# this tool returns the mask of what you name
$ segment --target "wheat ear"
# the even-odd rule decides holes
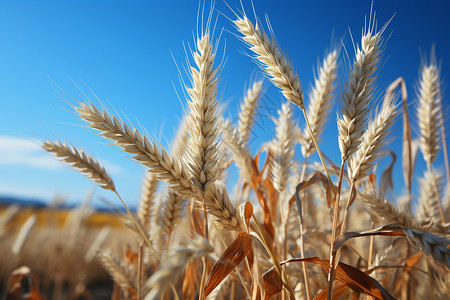
[[[358,200],[368,206],[370,213],[375,215],[378,218],[385,221],[386,224],[395,224],[399,225],[403,227],[414,228],[416,227],[415,222],[411,215],[407,212],[402,211],[393,203],[387,200],[381,195],[373,191],[368,192],[364,191],[359,193],[358,194]]]
[[[106,251],[102,251],[98,254],[98,258],[101,264],[104,268],[113,278],[116,283],[124,290],[132,290],[133,292],[137,292],[137,285],[138,287],[137,281],[136,272],[130,267],[123,264],[120,259],[111,253]]]
[[[339,146],[341,153],[343,162],[358,149],[365,127],[367,114],[370,109],[373,92],[375,77],[375,73],[379,64],[380,50],[382,40],[381,36],[382,30],[374,34],[373,29],[370,25],[361,38],[361,44],[356,51],[356,57],[347,83],[345,92],[342,94],[343,102],[341,109],[341,115],[338,119],[339,139]]]
[[[389,244],[388,246],[377,253],[376,253],[373,264],[368,267],[377,267],[393,265],[399,257],[398,255],[394,255],[394,254],[400,252],[398,251],[399,249],[398,244],[392,243],[394,244]],[[386,278],[387,274],[387,270],[382,268],[378,269],[376,269],[371,275],[371,277],[380,282]]]
[[[188,104],[189,106],[189,112],[187,116],[188,134],[187,154],[185,157],[194,184],[201,192],[201,199],[203,200],[204,232],[207,241],[209,238],[208,227],[207,202],[205,194],[213,185],[221,171],[220,161],[223,156],[222,148],[218,147],[217,137],[219,132],[217,105],[217,75],[219,68],[213,69],[215,54],[212,43],[210,41],[209,28],[201,37],[197,39],[196,48],[197,52],[193,53],[193,55],[196,67],[190,67],[192,80],[192,88],[185,87],[191,100]],[[199,299],[203,299],[204,287],[207,271],[207,263],[206,258],[203,258],[203,269],[200,286],[200,292]]]
[[[145,136],[132,126],[131,127],[110,114],[105,108],[100,110],[91,103],[78,103],[81,105],[75,108],[79,115],[79,117],[87,122],[91,128],[98,130],[100,135],[112,141],[124,151],[134,155],[133,159],[145,166],[160,180],[165,181],[176,192],[188,198],[198,196],[198,190],[191,182],[191,180],[186,170],[187,168],[182,161],[177,158],[170,155],[163,147],[159,148],[156,143]]]
[[[54,143],[48,141],[43,143],[42,147],[47,151],[62,159],[65,162],[70,164],[102,187],[115,193],[123,205],[132,221],[152,251],[156,254],[147,236],[139,222],[135,217],[118,193],[112,180],[101,165],[94,159],[84,153],[84,151],[75,149],[74,147],[70,147],[65,144],[61,144],[60,142]]]
[[[148,229],[149,227],[151,216],[151,212],[155,196],[157,190],[158,182],[159,182],[156,176],[149,172],[145,172],[144,181],[142,187],[141,196],[139,204],[139,208],[137,214],[138,219],[142,225],[144,229]]]
[[[440,149],[439,142],[439,126],[440,128],[439,119],[440,109],[438,97],[439,93],[439,78],[437,66],[435,64],[431,64],[423,67],[418,89],[418,98],[417,115],[420,132],[420,148],[426,162],[429,166],[435,160]]]
[[[319,141],[321,133],[323,132],[325,123],[327,122],[329,112],[332,105],[333,92],[335,88],[334,82],[336,78],[337,62],[338,55],[336,50],[330,52],[324,60],[322,65],[318,71],[318,75],[315,79],[315,85],[310,94],[309,95],[310,102],[307,109],[313,135],[315,136],[317,141]],[[311,133],[306,127],[303,134],[301,151],[304,157],[308,157],[316,151],[312,138]]]
[[[186,200],[171,191],[167,191],[167,192],[160,211],[160,220],[162,225],[162,229],[170,236],[174,229],[176,225],[180,222],[182,215],[183,209],[183,205]]]
[[[243,34],[242,39],[256,55],[255,60],[266,73],[274,85],[280,88],[285,98],[299,107],[302,111],[313,141],[329,181],[332,186],[332,181],[322,154],[315,138],[304,106],[304,96],[300,80],[295,72],[291,63],[286,59],[274,38],[271,40],[256,21],[255,27],[245,14],[241,17],[237,16],[237,20],[233,21],[237,29]],[[332,192],[335,193],[334,187]],[[273,37],[273,32],[271,32]]]
[[[241,110],[239,114],[238,129],[239,127],[239,137],[243,144],[247,145],[250,135],[255,117],[258,101],[262,97],[263,81],[261,80],[253,83],[251,88],[248,89],[246,94],[241,105]]]
[[[220,172],[220,160],[222,156],[217,143],[217,137],[219,132],[217,106],[216,96],[217,92],[217,80],[216,75],[219,68],[213,69],[215,54],[213,50],[213,46],[210,42],[210,35],[207,33],[197,40],[197,52],[193,54],[196,66],[191,68],[192,88],[186,88],[191,100],[188,104],[189,106],[189,112],[187,118],[188,143],[187,150],[188,154],[186,157],[188,166],[193,178],[194,183],[200,191],[205,191],[214,181]]]
[[[375,25],[369,20],[369,26],[363,32],[361,40],[361,45],[356,48],[356,56],[346,84],[346,89],[342,95],[343,101],[341,108],[341,116],[339,116],[337,122],[339,134],[338,139],[342,162],[340,168],[336,198],[336,206],[333,210],[333,219],[331,239],[330,245],[333,245],[337,234],[338,223],[340,222],[340,198],[345,162],[358,148],[365,130],[366,120],[372,98],[376,71],[379,63],[379,57],[381,52],[380,48],[382,40],[381,35],[385,28],[384,26],[379,32],[374,32]],[[336,263],[339,262],[340,254],[339,250],[335,256],[330,249],[330,264],[332,265],[329,272],[328,283],[327,300],[331,299],[333,291]],[[349,197],[341,229],[342,233],[346,225],[346,219],[350,202],[350,197]],[[352,196],[354,186],[352,180],[349,196]]]
[[[240,233],[243,229],[242,222],[238,212],[236,208],[229,198],[226,189],[218,184],[215,184],[213,188],[211,188],[205,196],[206,203],[208,212],[209,213],[216,217],[216,224],[220,227],[228,230],[232,230]]]
[[[108,190],[115,191],[115,186],[111,178],[106,171],[102,165],[95,159],[89,155],[86,154],[83,150],[79,150],[72,146],[67,145],[58,141],[55,143],[49,141],[42,143],[42,148],[48,152],[52,153],[63,161],[69,164],[83,174],[95,182],[103,188]]]
[[[420,187],[419,186],[420,195],[417,210],[417,216],[424,226],[433,227],[439,224],[440,222],[438,199],[441,199],[442,185],[443,176],[434,170],[426,170],[424,173],[424,177],[419,179]]]
[[[295,127],[293,120],[293,110],[291,105],[287,102],[282,105],[281,110],[278,110],[279,118],[274,120],[276,125],[276,139],[271,143],[274,154],[273,164],[271,167],[273,178],[273,184],[277,191],[281,193],[285,190],[289,177],[292,172],[293,163],[293,159],[295,152],[295,145],[292,137],[295,135]]]
[[[274,85],[281,89],[282,92],[286,99],[303,109],[304,109],[304,105],[303,101],[304,97],[299,77],[296,74],[291,64],[285,57],[274,39],[270,39],[257,22],[255,26],[253,24],[245,15],[233,21],[238,30],[243,36],[241,37],[243,41],[247,43],[250,48],[256,55],[255,60],[259,62],[260,67],[264,70]]]
[[[406,236],[410,243],[417,247],[422,254],[430,261],[445,269],[448,272],[450,272],[450,240],[446,238],[435,235],[429,232],[424,232],[413,229],[406,229],[405,232]]]
[[[447,272],[443,274],[437,274],[438,276],[436,280],[437,290],[438,294],[442,297],[438,299],[447,299],[450,294],[450,273],[448,272]]]
[[[355,181],[360,180],[372,172],[375,165],[386,152],[382,151],[386,143],[385,139],[395,121],[398,112],[397,108],[398,104],[395,104],[392,97],[388,97],[386,102],[385,100],[380,111],[377,115],[374,120],[369,123],[367,128],[362,137],[362,141],[354,156],[349,157],[348,166],[349,177],[351,181]]]
[[[238,129],[231,124],[229,120],[224,120],[222,123],[222,134],[224,142],[231,152],[232,152],[234,161],[239,170],[242,177],[245,182],[250,183],[252,182],[251,169],[251,162],[252,158],[250,152],[243,142],[239,135]]]

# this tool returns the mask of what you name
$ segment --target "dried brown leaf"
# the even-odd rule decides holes
[[[239,233],[235,240],[225,251],[216,263],[211,271],[208,278],[205,289],[205,296],[207,296],[229,275],[244,258],[249,252],[252,245],[252,238],[250,234],[244,233]]]
[[[281,292],[283,284],[281,279],[276,269],[272,268],[265,273],[264,273],[262,277],[265,294],[265,299],[267,300]]]
[[[329,208],[333,200],[334,196],[333,195],[333,190],[326,176],[319,172],[315,172],[312,177],[308,180],[301,183],[296,187],[296,192],[291,198],[289,202],[289,206],[291,206],[296,200],[296,198],[299,192],[308,187],[320,181],[325,189],[327,202]]]
[[[336,287],[334,288],[333,297],[335,299],[340,299],[341,296],[348,290],[348,286],[344,285],[340,284],[336,284]],[[328,290],[329,289],[325,288],[313,299],[316,300],[323,300],[327,299],[327,294]]]
[[[333,246],[333,253],[336,253],[339,248],[348,240],[355,237],[372,236],[380,235],[383,236],[405,236],[404,228],[398,225],[393,224],[387,225],[382,227],[367,231],[363,232],[347,232],[337,237]]]
[[[268,206],[262,190],[261,189],[261,184],[262,176],[260,175],[265,172],[260,172],[257,166],[257,163],[259,159],[259,153],[255,158],[255,159],[251,161],[251,166],[252,186],[253,190],[254,190],[263,211],[263,225],[266,232],[269,236],[270,240],[273,240],[274,234],[274,229],[270,210]]]
[[[386,299],[390,300],[394,299],[376,280],[358,269],[346,264],[339,262],[339,263],[336,269],[336,278],[337,280],[357,293],[363,293],[368,294],[378,299]],[[273,292],[279,291],[275,288],[277,284],[276,280],[282,281],[275,269],[271,269],[263,275],[263,282],[270,281],[272,282],[268,285],[269,291],[269,295],[277,295]],[[290,259],[281,263],[282,264],[296,262],[308,262],[316,264],[322,267],[326,271],[328,271],[330,265],[329,260],[320,259],[319,257],[301,258]],[[265,275],[267,279],[264,279]],[[277,275],[279,279],[276,279]]]
[[[198,272],[199,268],[199,264],[197,260],[193,260],[187,267],[184,276],[182,290],[182,295],[183,295],[182,299],[191,300],[195,299],[195,298],[197,294],[197,287],[199,286],[198,277],[199,279]]]

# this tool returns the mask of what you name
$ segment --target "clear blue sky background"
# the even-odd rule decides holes
[[[183,112],[180,100],[185,103],[178,71],[171,54],[181,68],[186,65],[183,42],[192,44],[196,25],[198,1],[91,1],[0,1],[0,195],[12,195],[32,197],[48,200],[58,194],[66,195],[70,202],[78,202],[93,184],[86,179],[38,149],[36,141],[44,139],[62,139],[86,150],[102,161],[110,169],[119,191],[130,204],[138,201],[143,168],[128,159],[125,154],[114,148],[93,133],[81,127],[83,123],[72,114],[68,105],[59,99],[52,86],[50,79],[67,92],[79,98],[79,93],[71,78],[87,91],[86,83],[101,100],[108,102],[118,111],[123,113],[136,124],[140,124],[153,136],[165,144],[172,139]],[[365,16],[369,14],[371,1],[254,1],[257,15],[263,20],[267,12],[279,43],[284,51],[292,60],[307,93],[313,80],[313,70],[331,45],[333,36],[336,45],[341,37],[351,56],[353,51],[349,33],[349,28],[355,40],[359,40]],[[386,35],[391,35],[386,44],[382,68],[379,73],[378,86],[383,90],[399,76],[403,76],[407,83],[412,112],[414,111],[415,89],[422,55],[429,57],[431,47],[435,43],[437,57],[442,63],[442,77],[446,88],[450,72],[450,1],[379,1],[375,0],[373,7],[380,27],[395,14],[386,31]],[[232,118],[237,115],[239,102],[250,79],[258,71],[253,61],[241,53],[246,48],[234,35],[235,31],[230,21],[219,14],[216,35],[223,29],[217,56],[227,58],[220,77],[219,93],[227,106],[226,115]],[[256,128],[258,138],[252,146],[254,150],[273,137],[273,124],[267,115],[274,114],[284,100],[281,95],[270,83],[266,82],[267,95]],[[324,152],[339,163],[335,107],[322,140]],[[403,185],[399,160],[396,167],[395,185],[400,193]],[[401,131],[394,132],[392,148],[400,155]],[[217,1],[216,9],[228,17],[234,16],[222,1]],[[96,188],[96,196],[115,201],[113,195]],[[423,171],[423,159],[419,153],[417,175]],[[444,172],[442,152],[435,165]],[[250,2],[243,0],[247,12],[252,15]],[[227,1],[232,8],[240,7],[239,1]],[[449,101],[447,95],[443,100],[448,113]],[[344,82],[341,68],[340,84]],[[396,126],[401,130],[401,122]]]

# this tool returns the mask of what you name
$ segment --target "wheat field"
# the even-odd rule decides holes
[[[1,261],[0,272],[6,284],[3,295],[5,299],[362,299],[450,299],[450,172],[446,144],[444,84],[437,59],[432,52],[417,75],[416,91],[408,91],[402,76],[386,87],[378,85],[379,70],[385,62],[389,21],[380,24],[371,10],[359,35],[353,34],[353,48],[331,47],[316,67],[314,83],[309,91],[304,91],[295,63],[278,43],[269,23],[256,18],[250,8],[229,10],[225,15],[230,19],[229,28],[241,41],[247,55],[260,68],[261,76],[252,76],[235,121],[227,118],[219,95],[222,63],[215,22],[218,14],[213,7],[200,10],[201,24],[187,58],[189,80],[184,81],[184,114],[175,139],[166,148],[152,135],[88,92],[81,98],[73,97],[57,86],[58,93],[90,131],[96,133],[146,169],[139,206],[135,211],[129,208],[113,178],[96,158],[79,147],[56,140],[41,141],[42,148],[113,194],[122,203],[125,213],[95,212],[86,205],[71,210],[20,209],[14,205],[0,209],[0,234],[2,253],[14,253],[13,259]],[[274,136],[255,148],[252,135],[258,109],[266,90],[273,85],[284,99],[273,118]],[[322,147],[321,136],[328,127],[337,127],[338,150]],[[390,149],[391,133],[400,127],[402,147],[398,153]],[[393,163],[402,164],[403,187],[393,187]],[[113,284],[103,286],[104,295],[95,290],[95,282],[105,282],[105,276],[112,278]],[[419,178],[414,170],[417,160],[424,160],[426,168]],[[341,154],[339,162],[327,159],[331,151]],[[35,256],[37,246],[47,253],[46,259]],[[436,166],[437,155],[444,155],[444,166]],[[295,117],[300,112],[302,123]]]

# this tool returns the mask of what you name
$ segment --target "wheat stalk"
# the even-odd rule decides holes
[[[239,130],[239,137],[241,141],[244,145],[247,145],[252,128],[258,103],[258,100],[262,97],[263,81],[261,80],[254,82],[251,87],[247,91],[247,93],[243,100],[241,104],[241,110],[239,114],[238,126]]]
[[[115,186],[113,181],[104,168],[98,161],[89,155],[86,154],[83,150],[79,150],[72,146],[67,145],[58,141],[56,143],[49,141],[42,143],[42,148],[48,152],[52,153],[63,161],[67,163],[95,182],[103,188],[108,190],[115,191]]]
[[[431,64],[423,67],[418,89],[418,98],[417,115],[420,132],[420,148],[426,162],[429,166],[436,158],[440,148],[439,143],[439,126],[440,128],[439,120],[440,108],[438,99],[439,91],[439,76],[436,64]]]
[[[322,132],[332,105],[331,101],[333,97],[332,93],[335,89],[334,82],[337,76],[336,72],[337,70],[337,61],[338,55],[336,50],[330,52],[324,60],[322,65],[318,71],[318,75],[315,79],[315,85],[310,94],[309,95],[310,102],[307,109],[308,113],[307,114],[310,119],[312,132],[318,142]],[[316,150],[311,135],[311,133],[306,127],[301,138],[302,144],[301,150],[304,157],[308,157],[313,154]]]
[[[346,89],[342,95],[343,101],[341,108],[341,114],[338,118],[337,124],[339,133],[338,138],[339,146],[342,160],[339,175],[337,192],[335,201],[336,205],[333,210],[333,216],[332,231],[330,245],[333,245],[337,234],[338,223],[340,223],[340,197],[345,163],[350,156],[357,151],[364,133],[367,115],[371,106],[375,77],[374,75],[378,67],[382,40],[381,35],[385,28],[384,26],[380,31],[374,32],[375,25],[369,20],[369,25],[363,32],[361,39],[361,45],[356,48],[356,56],[346,85]],[[328,282],[327,300],[329,300],[333,292],[335,262],[339,262],[340,250],[334,255],[330,247],[330,263],[332,266],[329,271]],[[350,202],[350,197],[347,202],[347,206],[341,228],[342,233],[345,229],[346,219]],[[352,180],[349,196],[352,195],[354,186]],[[327,172],[331,184],[332,182]],[[356,173],[352,175],[360,175]]]
[[[299,77],[295,73],[294,69],[288,60],[287,60],[278,46],[275,40],[271,40],[257,22],[255,26],[244,14],[242,17],[238,17],[235,21],[233,21],[237,29],[243,36],[241,37],[243,41],[247,43],[250,48],[256,55],[255,60],[259,62],[260,67],[263,69],[274,85],[281,89],[282,92],[286,99],[303,109],[304,109],[304,105],[303,101],[304,97]]]
[[[379,63],[380,49],[382,40],[381,34],[383,30],[375,33],[373,28],[369,26],[363,34],[361,40],[361,44],[356,51],[356,57],[348,80],[346,84],[346,91],[342,94],[343,102],[341,109],[341,115],[338,119],[339,139],[339,147],[341,152],[342,160],[344,161],[357,150],[361,141],[364,132],[366,121],[366,117],[369,111],[372,98],[376,71]]]
[[[104,107],[101,111],[91,103],[78,103],[81,105],[75,108],[81,118],[87,122],[91,128],[98,130],[100,135],[112,141],[124,151],[134,155],[132,158],[145,166],[160,180],[165,181],[173,190],[187,198],[198,196],[198,189],[193,185],[189,176],[186,170],[187,168],[183,162],[177,158],[172,156],[162,147],[159,149],[155,142],[149,139],[132,126],[131,127],[110,114]]]

